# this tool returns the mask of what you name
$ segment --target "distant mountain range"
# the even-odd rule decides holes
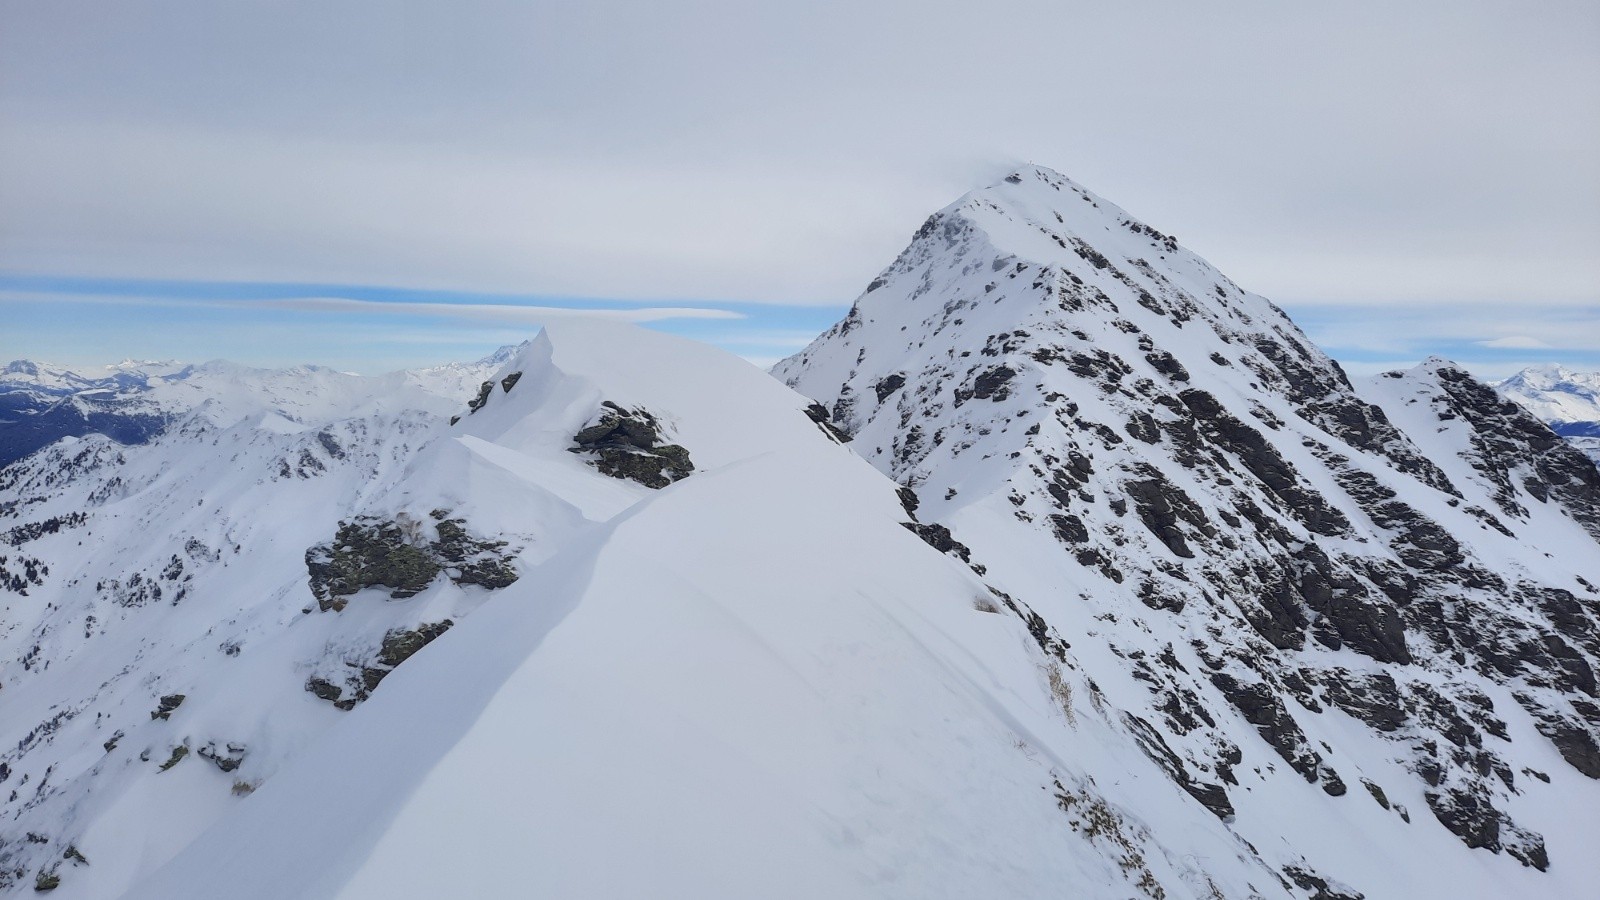
[[[516,351],[517,347],[505,347],[475,362],[398,371],[377,376],[363,376],[318,366],[262,370],[219,360],[197,365],[174,362],[125,361],[94,372],[81,372],[28,360],[13,361],[0,370],[0,468],[64,437],[102,434],[124,445],[142,444],[192,415],[224,428],[249,417],[271,414],[307,426],[353,415],[412,409],[444,415],[453,410]]]
[[[1495,385],[1501,393],[1519,404],[1585,452],[1600,465],[1600,373],[1577,373],[1558,365],[1544,365],[1528,368]]]

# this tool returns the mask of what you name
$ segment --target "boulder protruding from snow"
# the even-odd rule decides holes
[[[654,489],[663,488],[692,474],[695,469],[686,448],[662,441],[662,425],[655,415],[641,408],[626,409],[610,401],[604,401],[597,421],[579,431],[574,437],[572,452],[591,455],[590,463],[603,474],[616,478],[630,480]]]

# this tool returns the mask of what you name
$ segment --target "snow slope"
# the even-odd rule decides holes
[[[1600,871],[1589,848],[1600,834],[1600,715],[1593,672],[1599,662],[1600,484],[1592,467],[1541,424],[1442,360],[1358,387],[1267,300],[1244,291],[1170,238],[1054,172],[1030,166],[937,212],[836,326],[773,371],[826,406],[866,459],[917,494],[923,519],[947,526],[991,584],[1016,597],[1067,640],[1085,675],[1126,718],[1127,751],[1149,754],[1298,888],[1308,870],[1370,897],[1584,896]]]
[[[1272,873],[1144,757],[1119,753],[1117,714],[1070,684],[1072,664],[1059,646],[1039,643],[1017,606],[914,536],[894,487],[807,415],[807,402],[747,363],[708,347],[626,326],[570,323],[552,328],[510,362],[485,402],[410,457],[407,465],[265,482],[220,435],[216,464],[236,474],[191,473],[205,499],[172,495],[171,511],[218,501],[218,483],[245,492],[251,523],[223,531],[251,550],[178,601],[118,612],[76,572],[53,571],[20,603],[48,603],[34,631],[13,630],[8,646],[55,640],[35,656],[50,666],[7,672],[0,721],[28,721],[70,696],[73,714],[11,758],[12,777],[49,782],[2,833],[15,887],[58,876],[57,897],[352,897],[525,894],[556,896],[1056,896],[1064,883],[1104,898],[1163,883],[1172,896],[1284,896]],[[357,514],[428,528],[438,509],[480,534],[510,539],[518,579],[492,590],[436,577],[414,596],[392,600],[387,587],[368,587],[324,606],[299,555]],[[688,449],[695,472],[660,492],[602,474],[570,447],[608,402],[655,415],[663,439]],[[339,686],[341,668],[374,664],[361,648],[448,617],[455,623],[347,712],[334,707],[312,679]],[[165,525],[155,480],[126,503]],[[116,448],[126,474],[164,447]],[[87,609],[101,612],[99,644],[74,637]],[[1106,777],[1147,810],[1139,816],[1105,795]],[[257,427],[243,440],[277,448],[292,436]],[[242,755],[240,767],[224,773],[200,747]],[[179,691],[187,697],[162,721],[149,716]],[[1168,829],[1185,834],[1180,855],[1155,837]],[[99,509],[82,534],[106,541]],[[196,750],[161,770],[175,746]]]
[[[723,353],[643,331],[561,325],[513,364],[527,372],[509,397],[497,396],[452,439],[481,451],[485,441],[532,477],[580,465],[565,448],[602,399],[656,411],[696,460],[696,474],[658,493],[635,491],[626,506],[585,501],[579,481],[598,478],[558,479],[571,498],[607,515],[407,666],[345,725],[129,897],[196,895],[331,897],[447,896],[1056,896],[1063,885],[1083,885],[1083,896],[1122,896],[1146,869],[1172,883],[1207,883],[1194,863],[1160,857],[1134,820],[1124,820],[1130,855],[1150,844],[1138,863],[1118,863],[1075,829],[1056,794],[1095,796],[1089,764],[1116,765],[1170,804],[1178,793],[1140,759],[1124,767],[1093,746],[1102,725],[1084,723],[1082,741],[1047,686],[1044,657],[1018,619],[975,609],[994,600],[971,571],[938,555],[899,524],[908,518],[889,483],[812,423],[801,399],[746,364]],[[1219,860],[1214,876],[1239,893],[1272,883],[1217,822],[1195,821],[1194,843]],[[501,501],[462,494],[461,510]],[[356,778],[340,762],[369,760]]]

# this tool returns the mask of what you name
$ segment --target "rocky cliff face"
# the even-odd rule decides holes
[[[921,519],[946,527],[987,580],[1037,616],[1037,631],[1069,642],[1075,678],[1125,717],[1127,737],[1294,883],[1293,865],[1339,879],[1379,897],[1405,886],[1443,897],[1452,867],[1481,867],[1492,853],[1498,875],[1542,893],[1556,872],[1583,869],[1593,821],[1577,835],[1555,807],[1566,790],[1594,797],[1600,720],[1594,672],[1600,661],[1600,483],[1591,464],[1533,417],[1443,360],[1357,386],[1269,301],[1245,291],[1168,237],[1054,172],[1029,167],[936,213],[834,328],[773,371],[827,408],[860,453],[915,494]],[[1418,848],[1395,879],[1370,872],[1359,833]],[[1292,824],[1250,796],[1298,781]],[[1451,833],[1453,848],[1425,835]]]

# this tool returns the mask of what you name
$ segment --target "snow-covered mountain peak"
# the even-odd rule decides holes
[[[1059,173],[1041,166],[1024,166],[988,186],[970,192],[935,214],[934,218],[963,217],[982,227],[998,248],[1029,258],[1048,256],[1053,239],[1047,231],[1064,231],[1086,238],[1118,241],[1131,234],[1163,244],[1173,240],[1135,219],[1130,213]],[[1134,245],[1147,243],[1136,239]]]
[[[1558,365],[1542,365],[1528,368],[1495,385],[1500,393],[1546,423],[1555,431],[1581,450],[1600,467],[1600,373],[1577,372]]]
[[[1581,373],[1559,365],[1550,364],[1526,368],[1496,385],[1501,392],[1547,422],[1558,423],[1600,423],[1600,373]]]
[[[1256,847],[1287,840],[1318,870],[1380,897],[1448,893],[1424,882],[1472,847],[1500,853],[1501,892],[1558,856],[1561,815],[1536,826],[1518,817],[1525,785],[1482,773],[1521,754],[1542,739],[1566,759],[1560,782],[1600,797],[1600,716],[1589,675],[1600,659],[1600,630],[1590,609],[1599,590],[1600,478],[1570,446],[1452,363],[1434,358],[1408,372],[1355,384],[1274,305],[1236,285],[1171,239],[1053,173],[1029,168],[966,197],[932,217],[840,322],[773,372],[827,407],[861,454],[916,494],[924,521],[944,525],[991,581],[1065,636],[1114,705],[1128,713],[1131,744],[1172,763],[1171,775]],[[1368,872],[1342,824],[1356,780],[1430,817],[1418,825],[1453,833],[1460,841],[1385,874]],[[1288,768],[1273,777],[1320,787],[1301,809],[1329,817],[1299,838],[1256,817],[1235,785],[1235,761],[1256,738],[1219,740],[1229,716],[1243,715]],[[1516,747],[1433,730],[1487,708],[1525,725]],[[1329,708],[1358,720],[1356,731],[1330,730]],[[1410,813],[1387,841],[1411,842]],[[1160,656],[1175,661],[1157,668],[1128,662]]]
[[[1164,270],[1180,270],[1189,278],[1218,283],[1226,289],[1233,286],[1205,262],[1177,245],[1176,239],[1142,223],[1126,211],[1055,172],[1040,166],[1025,166],[993,184],[969,193],[928,218],[904,254],[869,286],[867,294],[890,286],[889,296],[896,295],[895,283],[904,276],[921,277],[921,262],[951,253],[970,264],[982,255],[996,278],[1032,270],[1039,272],[1084,261],[1102,269],[1108,258],[1154,261]],[[868,314],[884,303],[881,299],[864,296],[860,302]],[[909,292],[917,300],[925,294],[912,286]]]
[[[1544,388],[1572,379],[1576,373],[1560,364],[1549,363],[1529,366],[1505,380],[1502,384],[1525,384],[1533,387]]]

